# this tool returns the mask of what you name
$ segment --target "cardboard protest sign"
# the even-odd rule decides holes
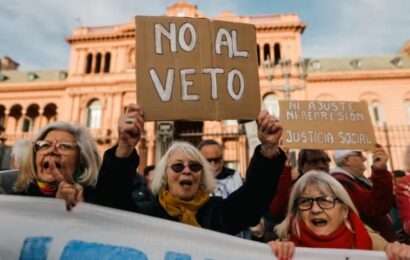
[[[249,24],[214,21],[202,18],[156,17],[136,16],[136,61],[137,101],[144,109],[145,120],[211,120],[234,119],[255,119],[260,109],[260,100],[256,50],[256,31],[254,26]]]
[[[285,130],[283,136],[284,146],[291,148],[330,149],[361,149],[370,150],[374,148],[375,142],[375,138],[374,131],[366,102],[317,101],[280,101],[280,118]]]

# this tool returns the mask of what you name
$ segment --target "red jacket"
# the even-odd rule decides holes
[[[376,231],[388,241],[391,242],[396,240],[396,236],[392,227],[392,222],[388,214],[393,206],[394,202],[392,176],[390,172],[386,170],[372,170],[372,174],[370,178],[372,184],[367,183],[365,181],[351,175],[341,168],[337,168],[331,172],[331,175],[337,179],[345,188],[349,194],[359,213],[362,220],[369,226]]]

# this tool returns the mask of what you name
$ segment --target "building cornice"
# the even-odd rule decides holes
[[[369,71],[347,72],[325,72],[309,73],[307,79],[308,82],[321,82],[344,81],[352,81],[359,80],[363,81],[380,80],[387,80],[410,79],[410,69],[405,70],[395,71],[390,70],[388,71]]]

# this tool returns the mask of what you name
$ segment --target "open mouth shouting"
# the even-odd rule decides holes
[[[63,164],[61,161],[61,159],[54,156],[47,156],[43,158],[43,159],[40,163],[38,170],[38,176],[42,181],[47,182],[59,182],[65,179],[63,173],[64,169]]]
[[[186,189],[191,188],[193,184],[193,181],[191,180],[181,180],[179,183],[181,187],[185,188]]]
[[[312,221],[311,222],[313,226],[318,227],[323,227],[327,225],[328,224],[328,220],[327,220],[323,218],[314,218],[310,220]]]

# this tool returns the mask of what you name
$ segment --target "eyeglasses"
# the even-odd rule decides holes
[[[313,203],[316,202],[319,207],[324,210],[325,209],[329,209],[334,208],[336,203],[340,199],[329,196],[319,196],[321,197],[312,198],[300,197],[297,201],[297,206],[299,210],[304,211],[310,210],[313,206]]]
[[[58,152],[62,154],[66,154],[71,152],[75,150],[78,146],[78,144],[77,143],[49,141],[47,140],[40,140],[36,142],[35,141],[34,147],[36,152],[44,152],[48,151],[51,147],[55,147],[55,148]]]
[[[214,158],[207,158],[207,160],[209,163],[213,163],[217,164],[221,162],[222,161],[222,157],[216,157]]]
[[[188,167],[189,170],[195,173],[196,173],[202,170],[203,168],[203,167],[200,163],[196,162],[190,162],[187,164],[181,163],[177,163],[170,165],[170,168],[176,173],[180,173],[186,168],[184,167]]]

